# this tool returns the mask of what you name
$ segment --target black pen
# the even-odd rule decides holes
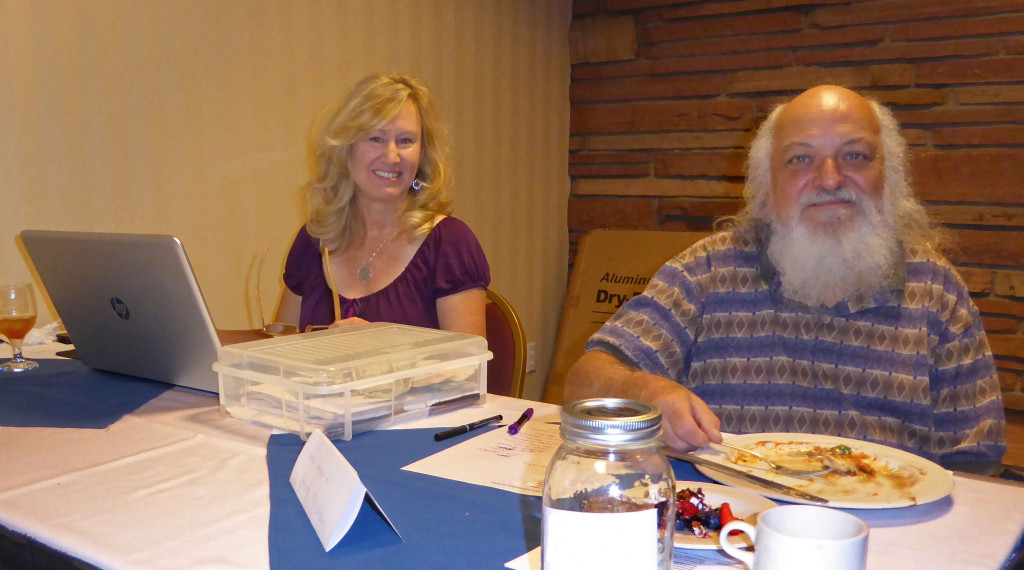
[[[531,418],[534,412],[532,407],[526,409],[522,415],[513,423],[508,426],[508,434],[512,435],[516,435],[527,421]]]
[[[491,417],[474,422],[456,427],[434,434],[435,441],[440,441],[448,439],[455,436],[464,434],[468,432],[490,424],[500,422],[503,418],[502,414]]]

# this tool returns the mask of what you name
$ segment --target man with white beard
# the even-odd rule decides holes
[[[903,449],[948,466],[999,464],[1006,448],[1006,425],[996,370],[977,309],[961,279],[941,253],[941,238],[912,194],[906,175],[906,145],[891,111],[842,87],[819,85],[774,110],[759,129],[749,152],[745,209],[727,222],[727,227],[675,256],[655,276],[644,293],[628,301],[587,343],[587,353],[569,370],[565,401],[596,397],[620,397],[656,404],[663,412],[664,443],[680,451],[721,441],[721,433],[800,432],[854,438]]]

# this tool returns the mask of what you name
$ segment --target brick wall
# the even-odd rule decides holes
[[[708,230],[716,217],[736,212],[741,204],[744,152],[751,131],[774,105],[815,84],[836,83],[870,95],[894,108],[913,149],[912,173],[916,190],[935,220],[951,230],[958,249],[950,254],[974,295],[995,353],[1007,407],[1024,410],[1024,17],[1024,0],[870,0],[866,1],[782,0],[675,1],[663,0],[575,0],[570,40],[572,62],[569,226],[572,252],[581,233],[594,228]]]

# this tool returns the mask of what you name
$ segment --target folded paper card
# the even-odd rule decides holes
[[[401,539],[400,533],[361,482],[358,474],[336,447],[320,430],[316,430],[310,436],[299,455],[290,476],[290,482],[317,534],[326,552],[334,547],[352,526],[365,498]]]

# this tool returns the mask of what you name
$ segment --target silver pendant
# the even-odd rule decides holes
[[[368,264],[364,263],[357,270],[357,277],[360,282],[365,283],[369,282],[372,277],[372,272]]]

